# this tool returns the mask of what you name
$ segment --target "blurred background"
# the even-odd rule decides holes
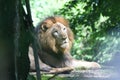
[[[32,12],[33,22],[35,26],[46,17],[51,16],[57,15],[58,16],[62,16],[69,20],[70,24],[70,26],[75,35],[75,38],[72,50],[71,51],[72,56],[77,59],[91,61],[95,61],[103,65],[116,66],[120,66],[120,64],[118,61],[120,57],[120,1],[118,0],[30,0],[31,8]]]

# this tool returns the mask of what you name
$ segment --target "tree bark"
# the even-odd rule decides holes
[[[29,39],[30,35],[27,27],[23,17],[22,11],[22,7],[20,5],[20,0],[0,0],[0,80],[26,80],[29,70],[29,64],[28,51],[28,47],[30,43]]]

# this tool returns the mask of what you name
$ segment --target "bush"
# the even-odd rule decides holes
[[[119,37],[116,38],[116,36],[120,36],[119,31],[116,31],[116,27],[117,28],[119,28],[120,22],[119,24],[120,18],[120,16],[116,14],[120,14],[120,10],[116,11],[114,10],[117,9],[120,7],[117,0],[116,2],[112,0],[111,1],[107,0],[72,0],[67,3],[57,12],[55,12],[59,15],[62,15],[67,18],[70,22],[71,27],[73,31],[75,34],[75,40],[74,45],[72,50],[72,54],[75,58],[80,59],[92,61],[97,61],[101,63],[103,63],[107,61],[112,59],[112,55],[116,53],[114,52],[118,50],[119,49],[115,47],[118,47],[119,43],[115,43],[119,41]],[[112,31],[114,28],[115,30],[113,31]],[[112,32],[112,35],[111,33]],[[116,46],[113,46],[114,45]]]

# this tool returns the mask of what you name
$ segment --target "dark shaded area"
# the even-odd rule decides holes
[[[16,0],[14,0],[10,1],[0,0],[0,80],[15,80],[15,76],[14,72],[15,74],[14,65],[14,27],[15,11],[15,6]]]
[[[28,47],[30,43],[29,39],[30,37],[30,35],[25,22],[24,21],[23,13],[22,12],[22,8],[20,4],[21,3],[20,0],[10,0],[4,1],[6,0],[0,0],[0,80],[26,80],[29,70],[29,64],[28,51]]]

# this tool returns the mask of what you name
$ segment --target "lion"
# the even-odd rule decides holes
[[[49,17],[44,20],[40,23],[36,29],[37,33],[37,37],[39,42],[39,44],[41,48],[39,54],[40,60],[47,65],[51,66],[49,67],[58,68],[68,67],[77,68],[83,68],[87,69],[94,68],[100,68],[100,65],[98,63],[94,62],[83,61],[74,59],[71,54],[71,52],[70,54],[71,48],[73,44],[74,39],[74,35],[71,29],[70,29],[68,20],[66,20],[66,19],[62,17],[55,16],[53,17]]]

